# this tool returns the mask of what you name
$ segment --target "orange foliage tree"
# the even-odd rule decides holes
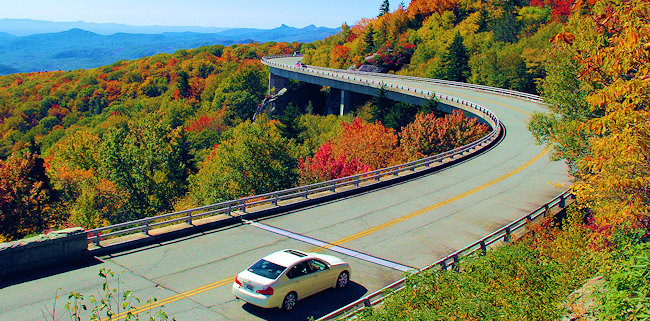
[[[340,136],[332,141],[332,152],[337,158],[341,155],[345,155],[347,159],[357,159],[371,169],[378,169],[401,163],[402,159],[398,144],[398,137],[394,130],[383,126],[381,122],[371,123],[365,123],[361,118],[357,117],[350,123],[343,123],[343,131]]]
[[[414,17],[418,15],[424,16],[428,16],[434,13],[442,14],[444,11],[452,10],[458,6],[459,0],[413,0],[409,5],[407,11],[409,17]]]
[[[404,153],[404,158],[408,160],[413,160],[447,151],[467,144],[479,139],[488,133],[489,128],[482,124],[478,123],[477,119],[469,119],[463,115],[463,111],[456,110],[450,115],[445,115],[445,117],[436,117],[434,113],[425,114],[421,113],[417,115],[415,120],[404,128],[400,134],[400,141],[401,147]]]
[[[0,242],[21,238],[32,233],[40,233],[52,223],[53,206],[56,201],[49,179],[45,173],[44,160],[34,153],[22,154],[14,153],[5,161],[0,160]]]

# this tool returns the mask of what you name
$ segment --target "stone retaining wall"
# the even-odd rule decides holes
[[[33,237],[6,243],[0,243],[0,278],[5,277],[24,272],[32,271],[41,268],[58,264],[64,264],[85,258],[88,254],[86,233],[84,229],[78,227],[43,234]]]

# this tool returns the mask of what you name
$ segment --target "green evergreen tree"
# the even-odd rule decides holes
[[[285,108],[283,112],[277,118],[282,124],[278,125],[281,135],[285,138],[298,140],[301,143],[299,139],[299,134],[305,129],[298,123],[299,118],[302,113],[300,107],[296,106],[291,103],[289,103]]]
[[[465,47],[463,44],[463,38],[458,32],[443,57],[444,78],[448,80],[463,82],[466,82],[470,74],[471,70],[469,66],[469,58]]]
[[[364,35],[363,39],[366,45],[365,52],[365,53],[369,53],[375,51],[374,34],[375,33],[373,28],[370,24],[365,28],[367,29]]]
[[[492,18],[490,24],[496,41],[511,43],[515,43],[518,39],[522,24],[519,18],[517,2],[510,0],[495,3],[502,10],[498,10],[499,14]]]
[[[390,5],[389,0],[384,0],[381,5],[380,7],[380,11],[379,16],[383,16],[385,14],[389,13],[390,9]]]
[[[379,121],[385,124],[386,117],[389,113],[393,106],[394,102],[387,98],[387,91],[383,85],[377,90],[377,94],[371,100],[373,107],[371,111],[372,119],[374,121]]]
[[[388,28],[385,22],[381,21],[379,24],[379,26],[378,30],[376,30],[374,35],[373,42],[376,48],[379,48],[385,44],[388,40]]]
[[[185,99],[188,95],[189,91],[189,83],[188,78],[189,80],[189,75],[184,70],[180,70],[177,74],[179,78],[178,81],[178,88],[180,97],[184,97]]]
[[[338,43],[339,45],[343,45],[352,34],[352,30],[351,29],[346,22],[344,22],[341,27],[340,38]]]

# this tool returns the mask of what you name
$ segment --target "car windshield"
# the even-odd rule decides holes
[[[266,278],[271,279],[276,279],[286,268],[286,267],[267,261],[263,259],[257,262],[250,267],[248,271]]]

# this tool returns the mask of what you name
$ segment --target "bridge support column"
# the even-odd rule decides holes
[[[346,91],[347,90],[340,90],[340,104],[339,115],[344,115],[346,111],[346,108],[350,109],[351,99],[351,93]]]
[[[354,107],[361,102],[369,98],[369,96],[361,94],[351,91],[343,89],[330,88],[330,92],[325,103],[325,108],[326,114],[339,115],[343,115],[352,111]]]
[[[288,79],[274,74],[273,73],[269,73],[269,95],[273,95],[277,94],[280,90],[286,87],[288,82]]]

